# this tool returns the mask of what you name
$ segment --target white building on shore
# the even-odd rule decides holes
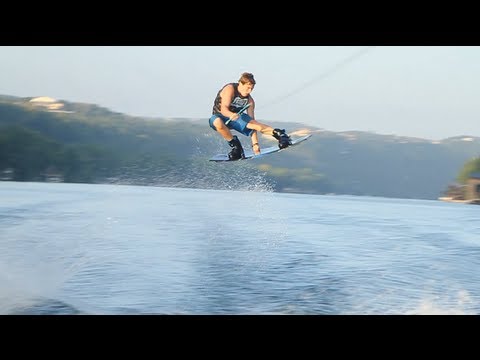
[[[61,102],[53,98],[45,96],[40,96],[42,97],[36,97],[29,100],[29,103],[37,107],[42,107],[46,109],[51,112],[66,112],[70,113],[72,111],[67,111],[63,110],[64,104]]]

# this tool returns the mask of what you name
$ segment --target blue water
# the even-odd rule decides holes
[[[266,185],[238,191],[117,185],[0,182],[0,314],[356,314],[480,314],[480,206],[436,201],[273,193]]]

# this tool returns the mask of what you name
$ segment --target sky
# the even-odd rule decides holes
[[[256,102],[255,115],[257,120],[267,124],[272,121],[293,121],[331,131],[364,131],[439,140],[449,137],[467,135],[480,137],[480,46],[0,46],[0,94],[24,97],[47,96],[62,100],[95,104],[128,115],[144,117],[205,119],[206,132],[214,99],[218,90],[226,83],[238,81],[242,72],[253,72],[257,83],[252,95]]]

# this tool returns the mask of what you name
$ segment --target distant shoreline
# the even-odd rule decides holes
[[[456,199],[452,197],[439,197],[438,200],[447,202],[458,203],[471,204],[475,204],[480,205],[480,199],[472,199],[466,200],[460,199]]]

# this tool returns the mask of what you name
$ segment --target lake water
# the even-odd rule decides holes
[[[480,206],[437,201],[275,193],[265,185],[237,191],[117,185],[0,182],[0,314],[362,314],[480,314]]]

